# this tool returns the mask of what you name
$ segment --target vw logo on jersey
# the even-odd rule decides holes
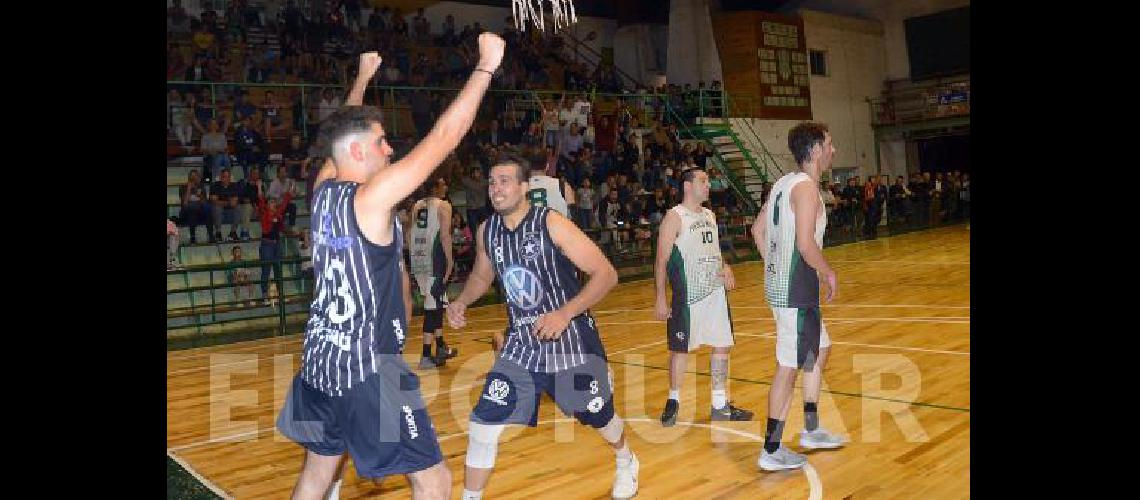
[[[543,298],[543,290],[536,275],[530,270],[520,266],[511,266],[504,273],[502,282],[509,299],[518,307],[524,310],[530,310],[539,306]]]

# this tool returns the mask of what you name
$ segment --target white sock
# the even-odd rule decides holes
[[[483,494],[482,490],[478,491],[472,491],[465,488],[463,491],[462,500],[481,500]]]
[[[616,458],[619,466],[626,464],[633,459],[633,455],[628,446],[628,439],[621,449],[615,451]]]
[[[715,409],[719,409],[724,407],[727,403],[727,391],[722,389],[723,390],[717,390],[713,389],[712,392],[712,404]]]
[[[679,390],[671,390],[673,389],[669,390],[669,399],[675,400],[679,402]]]

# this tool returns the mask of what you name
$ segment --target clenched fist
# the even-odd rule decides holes
[[[377,52],[373,51],[369,52],[361,53],[359,57],[359,74],[363,75],[370,79],[374,76],[381,64],[382,59]]]
[[[504,55],[505,47],[505,41],[495,33],[485,32],[478,36],[479,56],[479,60],[477,68],[493,72],[498,68]]]

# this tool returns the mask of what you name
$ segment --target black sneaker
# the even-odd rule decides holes
[[[457,348],[450,347],[445,344],[442,349],[437,348],[437,352],[433,359],[438,367],[446,364],[446,360],[456,357],[458,353]]]
[[[666,403],[665,408],[660,419],[664,427],[671,427],[675,424],[679,407],[679,401],[672,399],[668,399]]]
[[[727,403],[724,408],[717,409],[713,408],[711,411],[711,420],[716,421],[750,421],[753,417],[753,412],[748,410],[735,407],[730,403]]]

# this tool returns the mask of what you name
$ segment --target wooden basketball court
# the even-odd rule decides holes
[[[801,470],[769,473],[755,466],[763,439],[770,380],[774,372],[774,320],[764,300],[760,262],[734,265],[738,288],[728,294],[737,336],[730,367],[730,397],[734,404],[757,413],[753,422],[710,422],[709,351],[705,347],[690,359],[677,426],[665,430],[658,421],[668,390],[664,323],[653,320],[653,281],[621,283],[594,309],[613,370],[618,413],[627,420],[631,447],[641,461],[639,499],[703,498],[962,498],[970,496],[970,232],[960,225],[824,249],[841,283],[836,300],[822,309],[833,346],[819,407],[821,425],[851,440],[843,450],[808,452],[809,466]],[[299,473],[303,449],[275,432],[274,420],[300,362],[301,335],[168,353],[168,453],[218,493],[231,498],[288,498]],[[508,428],[500,444],[495,471],[484,498],[608,499],[614,471],[613,452],[595,431],[566,419],[548,398],[543,401],[538,428]],[[490,334],[506,325],[503,305],[469,309],[469,327],[459,332],[445,326],[445,336],[461,353],[440,371],[420,371],[423,392],[454,482],[451,498],[459,498],[462,488],[468,414],[479,395],[486,370],[491,366]],[[349,464],[340,498],[410,498],[410,489],[401,476],[379,482],[359,479]],[[783,441],[799,452],[798,434],[803,424],[801,393],[797,388],[789,413]],[[416,317],[411,327],[404,359],[413,367],[418,359],[422,317]]]

